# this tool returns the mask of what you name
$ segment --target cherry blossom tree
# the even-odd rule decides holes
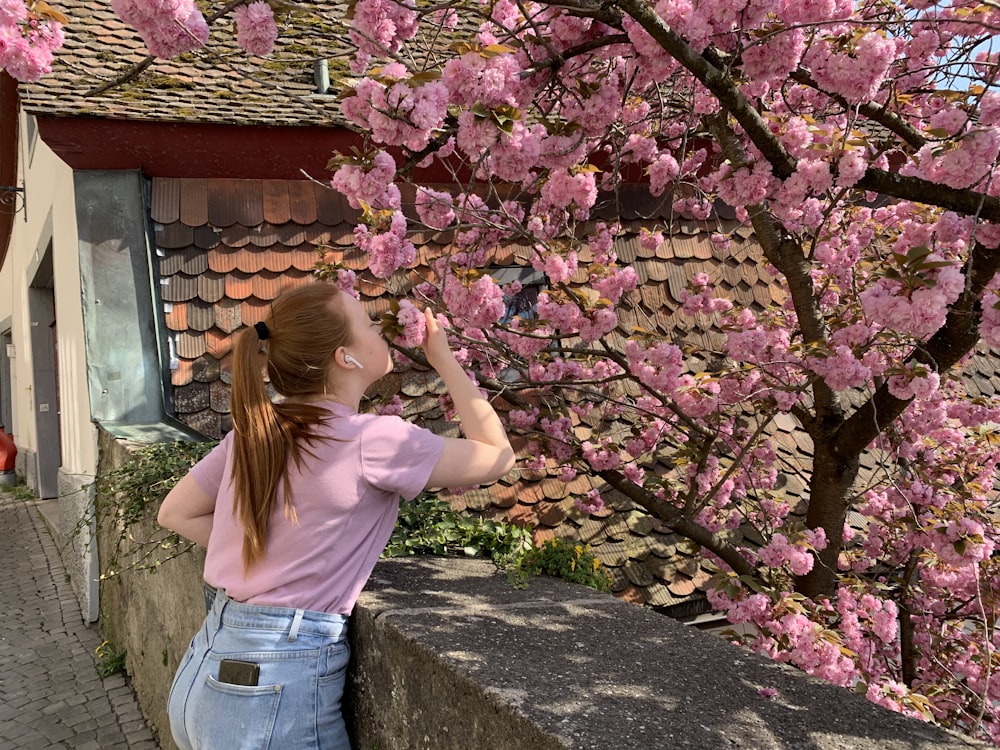
[[[63,24],[67,21],[66,17],[41,0],[0,0],[0,70],[6,70],[14,79],[27,82],[36,81],[43,75],[50,72],[53,53],[63,45]]]
[[[412,346],[422,334],[415,308],[430,303],[450,326],[471,378],[509,403],[509,428],[530,440],[524,465],[570,481],[582,472],[603,478],[604,486],[577,499],[581,512],[598,512],[611,497],[625,497],[701,547],[720,569],[709,600],[745,633],[749,647],[866,695],[870,700],[1000,744],[998,501],[993,478],[1000,455],[1000,403],[967,393],[970,354],[1000,347],[1000,92],[996,86],[1000,8],[978,0],[525,0],[455,1],[357,0],[344,20],[344,40],[356,49],[342,113],[362,137],[362,149],[334,159],[332,183],[363,216],[354,236],[380,278],[414,263],[413,229],[449,229],[453,253],[438,261],[389,323],[401,346]],[[734,229],[718,219],[723,208],[752,230],[785,300],[764,309],[719,298],[708,275],[691,277],[681,313],[723,334],[711,348],[680,344],[657,320],[616,339],[622,310],[636,308],[637,274],[615,256],[619,224],[601,219],[624,186],[639,183],[681,215],[717,228],[711,239],[725,249]],[[154,54],[170,55],[209,42],[209,26],[192,0],[114,0],[119,14],[142,33]],[[488,268],[498,249],[512,242],[530,247],[530,263],[547,281],[530,313],[508,314],[519,284],[498,285]],[[261,0],[234,8],[239,40],[253,54],[265,54],[277,31],[271,7]],[[812,445],[791,461],[773,443],[775,418],[792,419]],[[781,477],[805,467],[809,490],[805,515],[792,513]],[[417,223],[406,218],[400,184],[414,183]],[[421,168],[448,174],[454,190],[420,181]],[[327,266],[323,273],[350,287],[351,272]],[[642,243],[664,243],[664,227],[644,233]],[[582,420],[597,427],[582,441],[573,427]],[[286,23],[297,13],[274,4]]]

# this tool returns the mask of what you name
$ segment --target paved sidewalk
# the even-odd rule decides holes
[[[97,673],[95,651],[102,642],[97,630],[84,623],[54,542],[33,501],[23,500],[0,488],[0,614],[0,748],[7,750],[40,750],[56,747],[75,750],[160,750],[138,706],[133,691],[120,674],[102,680]]]

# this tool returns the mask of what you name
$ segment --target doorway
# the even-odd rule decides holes
[[[58,497],[58,474],[61,463],[61,440],[59,416],[58,375],[56,348],[56,327],[53,272],[52,267],[52,247],[50,242],[45,254],[37,269],[28,291],[28,308],[30,324],[30,340],[32,356],[33,403],[38,448],[36,459],[36,494],[43,499]]]

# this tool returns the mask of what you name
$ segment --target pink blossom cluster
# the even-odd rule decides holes
[[[505,307],[503,291],[490,275],[483,275],[472,280],[463,281],[456,277],[451,277],[445,285],[442,298],[452,318],[466,326],[477,328],[488,328],[496,324],[504,314]]]
[[[732,171],[728,165],[722,167],[717,176],[719,180],[717,188],[719,197],[729,205],[736,207],[745,207],[762,203],[766,197],[775,187],[775,181],[766,162],[760,161],[749,167],[742,167]]]
[[[342,291],[350,294],[356,298],[361,298],[356,286],[356,274],[353,270],[341,268],[337,270],[336,286]]]
[[[834,348],[828,355],[820,357],[810,357],[805,360],[806,366],[822,378],[830,388],[836,391],[841,391],[861,387],[868,387],[872,381],[872,368],[862,360],[858,358],[850,347],[841,345]]]
[[[597,306],[579,317],[578,327],[581,340],[587,343],[598,341],[613,331],[618,326],[618,318],[616,310],[612,307]]]
[[[54,54],[64,43],[63,27],[60,22],[28,10],[22,0],[0,0],[0,70],[4,70],[18,81],[33,82],[50,72]]]
[[[551,281],[556,284],[568,283],[576,272],[578,265],[578,256],[576,252],[571,250],[563,253],[557,252],[549,252],[542,248],[538,248],[532,260],[532,264],[535,269],[546,273]]]
[[[862,673],[869,678],[885,674],[885,664],[896,660],[898,656],[899,611],[896,602],[850,586],[841,586],[836,595],[836,611],[840,618],[838,630],[846,647],[857,654]]]
[[[826,540],[823,531],[819,529],[815,531],[805,530],[798,541],[794,542],[783,534],[777,533],[773,535],[767,545],[761,548],[758,554],[761,560],[770,567],[775,568],[787,566],[793,575],[804,575],[812,569],[815,561],[812,552],[820,551],[826,547]]]
[[[860,293],[860,300],[866,315],[879,325],[923,339],[937,331],[944,323],[949,305],[957,299],[964,287],[964,278],[959,268],[950,265],[927,272],[927,277],[933,281],[932,285],[923,284],[911,290],[900,280],[890,277],[881,278]],[[944,262],[942,257],[933,253],[928,256],[929,262]]]
[[[411,301],[403,298],[399,303],[399,309],[396,315],[396,321],[401,330],[394,340],[395,344],[409,348],[415,348],[421,345],[426,337],[426,321],[424,313]]]
[[[896,43],[890,38],[874,31],[853,42],[853,49],[847,51],[840,49],[837,41],[826,39],[815,40],[805,55],[804,59],[818,85],[827,92],[839,95],[850,102],[864,102],[877,98],[879,90],[885,81],[896,54]]]
[[[382,402],[376,409],[378,414],[392,416],[402,416],[404,411],[404,406],[402,400],[398,394],[395,394],[391,400],[386,402]]]
[[[609,225],[598,220],[595,224],[593,233],[589,236],[589,247],[595,263],[606,265],[614,264],[618,259],[614,249],[614,237],[622,230],[619,223]]]
[[[590,491],[583,497],[576,497],[573,502],[579,510],[587,515],[599,513],[604,509],[605,503],[603,498],[598,490],[595,489]]]
[[[618,468],[621,464],[621,457],[616,447],[606,438],[597,443],[586,441],[581,445],[581,455],[594,471],[600,471]]]
[[[592,286],[602,297],[614,304],[619,303],[623,295],[636,289],[639,282],[638,275],[632,266],[626,266],[621,268],[615,268],[601,267],[600,271],[592,270],[590,279]]]
[[[705,314],[710,315],[721,312],[729,311],[733,307],[732,302],[724,298],[714,296],[714,291],[710,280],[707,274],[699,272],[692,277],[688,288],[680,290],[680,299],[684,312],[689,315]]]
[[[929,370],[924,366],[907,365],[900,374],[896,374],[889,377],[887,383],[889,392],[897,398],[905,400],[913,399],[928,400],[937,393],[940,383],[939,373]]]
[[[643,347],[638,341],[630,340],[626,344],[626,356],[628,357],[630,373],[642,383],[656,392],[671,393],[681,385],[681,377],[685,369],[682,351],[675,344],[660,342],[650,347]]]
[[[592,342],[611,332],[617,326],[617,314],[613,308],[606,306],[597,306],[583,311],[575,302],[560,302],[544,291],[539,296],[536,308],[539,318],[549,323],[554,329],[562,331],[577,331],[584,342]]]
[[[416,86],[409,85],[410,74],[401,63],[392,63],[383,68],[378,78],[364,77],[355,87],[352,95],[345,99],[342,106],[344,115],[352,122],[368,131],[375,142],[388,145],[403,145],[412,150],[419,150],[427,146],[435,130],[440,127],[447,112],[448,91],[440,81],[432,81]]]
[[[251,55],[262,56],[270,55],[278,35],[278,28],[271,5],[264,0],[257,0],[237,7],[234,12],[234,19],[236,26],[238,44]]]
[[[994,350],[1000,352],[1000,295],[992,291],[984,294],[982,302],[982,315],[980,325],[980,333],[984,341]]]
[[[521,80],[522,62],[514,54],[484,55],[477,51],[470,51],[460,56],[449,59],[445,65],[442,74],[442,83],[447,87],[448,101],[466,107],[471,107],[478,104],[485,109],[492,109],[504,105],[519,107],[530,90]]]
[[[369,269],[377,278],[388,278],[394,272],[413,263],[416,258],[416,248],[406,235],[407,229],[407,222],[401,211],[392,211],[388,222],[383,226],[374,226],[374,231],[368,226],[363,224],[355,227],[354,234],[355,245],[369,255]]]
[[[209,28],[204,16],[194,0],[111,0],[112,8],[121,20],[135,28],[139,32],[151,55],[163,58],[170,58],[202,47],[208,40]]]
[[[520,120],[513,123],[509,132],[500,131],[492,121],[478,120],[473,115],[470,119],[464,112],[459,120],[460,124],[458,135],[462,142],[461,150],[473,158],[483,157],[481,174],[490,174],[499,179],[515,183],[520,182],[533,183],[540,166],[553,160],[544,158],[543,149],[547,143],[551,146],[551,139],[547,139],[543,126],[529,125]],[[467,139],[471,135],[479,139],[470,144]]]
[[[555,459],[561,461],[567,461],[574,455],[573,447],[576,441],[573,431],[572,420],[567,416],[553,418],[545,417],[539,420],[538,425],[548,438],[548,452]]]
[[[345,196],[352,208],[361,209],[363,204],[376,208],[396,209],[400,207],[400,193],[394,182],[396,171],[396,162],[388,151],[380,150],[375,152],[365,164],[347,163],[339,167],[331,180],[331,187]]]
[[[983,523],[972,517],[961,517],[949,520],[947,524],[934,530],[927,537],[932,548],[946,564],[958,567],[974,564],[989,559],[996,547],[994,540],[986,536],[986,528]]]
[[[768,81],[782,81],[799,65],[806,47],[806,36],[803,29],[794,27],[787,29],[781,29],[748,47],[742,51],[743,69],[750,78]]]
[[[899,170],[902,175],[918,177],[955,188],[963,188],[975,185],[985,178],[994,168],[1000,149],[1000,129],[996,126],[971,131],[953,141],[950,148],[943,148],[937,143],[927,143]]]
[[[450,226],[455,219],[454,205],[452,196],[448,193],[425,187],[419,187],[416,194],[415,207],[420,220],[429,228],[442,230]]]
[[[549,175],[548,179],[542,187],[540,199],[535,209],[541,214],[553,209],[573,209],[572,213],[577,220],[585,220],[596,201],[598,193],[594,171],[553,170]]]
[[[414,10],[412,0],[359,0],[354,6],[354,14],[349,35],[357,50],[352,67],[357,74],[363,72],[372,56],[378,58],[397,52],[406,41],[413,37],[417,30],[418,18]]]
[[[516,354],[527,360],[534,358],[550,346],[552,331],[548,326],[531,321],[524,321],[520,317],[516,317],[508,323],[509,331],[501,330],[496,332],[496,336]]]

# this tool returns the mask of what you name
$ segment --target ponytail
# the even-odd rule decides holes
[[[350,344],[350,330],[338,300],[339,290],[332,285],[313,283],[284,292],[273,303],[264,321],[242,331],[236,336],[233,352],[233,374],[231,386],[231,410],[234,431],[232,476],[237,513],[244,530],[242,557],[245,572],[264,555],[268,528],[281,484],[286,517],[295,520],[295,512],[288,479],[291,461],[298,466],[316,438],[316,427],[329,417],[329,412],[320,406],[294,401],[274,402],[264,379],[264,367],[275,391],[286,397],[321,396],[326,393],[326,380],[331,359],[337,348]]]

